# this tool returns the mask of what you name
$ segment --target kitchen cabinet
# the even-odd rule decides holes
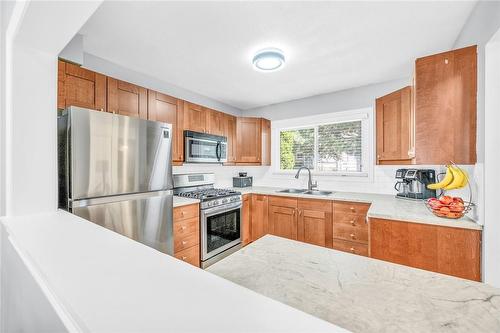
[[[224,133],[223,135],[227,137],[227,160],[226,165],[233,165],[236,161],[237,138],[236,127],[237,118],[234,116],[228,114],[224,114],[223,118],[224,124]]]
[[[265,235],[269,232],[268,219],[268,196],[256,194],[251,194],[251,219],[251,241],[254,241]]]
[[[377,164],[411,164],[415,156],[414,149],[414,123],[413,125],[414,114],[411,99],[413,89],[409,86],[376,99],[376,160]]]
[[[249,194],[244,194],[242,197],[242,212],[241,216],[242,220],[242,246],[246,245],[251,242],[251,195]]]
[[[333,239],[332,223],[333,213],[332,201],[328,200],[298,199],[297,206],[298,210],[297,239],[308,243],[331,248]]]
[[[481,279],[480,265],[481,241],[481,231],[457,228],[380,219],[370,219],[370,256],[374,258],[454,276],[477,281]]]
[[[205,109],[206,115],[206,132],[210,134],[221,136],[224,136],[225,131],[224,128],[224,113],[209,109]]]
[[[237,134],[236,163],[242,165],[270,165],[270,154],[271,140],[270,121],[266,119],[247,117],[237,117]]]
[[[183,124],[184,118],[183,101],[167,95],[152,90],[148,90],[148,119],[172,124],[172,162],[182,162],[184,157],[183,136]]]
[[[204,133],[206,132],[206,127],[207,117],[205,109],[201,106],[193,103],[188,102],[184,102],[184,129],[197,132]]]
[[[110,77],[107,77],[107,111],[112,113],[144,119],[148,119],[148,110],[147,89],[133,84]]]
[[[173,211],[173,227],[174,249],[174,257],[189,263],[197,267],[200,267],[200,248],[199,244],[200,236],[199,225],[200,227],[199,212],[199,203],[190,205],[175,207]]]
[[[371,204],[342,201],[334,201],[333,206],[333,236],[332,247],[337,250],[349,252],[360,255],[368,256],[369,232],[367,221],[367,212]]]
[[[290,239],[297,240],[297,233],[298,229],[297,225],[298,221],[298,212],[297,207],[298,201],[296,198],[286,197],[279,197],[271,196],[269,199],[269,233],[278,236]]]
[[[57,105],[58,109],[63,109],[70,106],[75,106],[102,111],[106,111],[106,76],[89,70],[77,65],[58,60],[58,94]]]
[[[447,164],[451,161],[458,164],[476,164],[476,142],[477,54],[476,46],[464,48],[416,59],[415,64],[415,155],[417,164]]]

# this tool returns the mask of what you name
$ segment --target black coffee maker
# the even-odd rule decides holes
[[[427,199],[432,197],[436,197],[436,191],[428,189],[426,185],[436,183],[436,174],[434,169],[398,169],[396,172],[396,183],[394,187],[398,193],[396,196],[400,198],[413,199],[419,200],[423,199]]]

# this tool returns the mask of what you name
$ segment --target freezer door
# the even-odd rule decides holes
[[[71,209],[72,213],[120,234],[156,249],[166,254],[173,255],[173,194],[171,190],[169,191],[163,191],[94,199],[73,201]]]
[[[69,152],[71,163],[70,178],[70,196],[73,200],[87,198],[172,189],[171,150],[171,125],[169,124],[73,107],[69,108],[70,129],[70,139]]]

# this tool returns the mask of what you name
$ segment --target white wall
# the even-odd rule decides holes
[[[500,156],[498,146],[500,139],[500,132],[497,127],[500,122],[500,50],[500,29],[485,47],[485,164],[485,170],[484,174],[486,180],[484,188],[485,207],[484,214],[485,225],[483,233],[484,273],[484,281],[500,288],[500,222],[498,219],[498,190],[500,187],[500,180],[498,176],[498,167],[500,164]]]
[[[242,113],[239,109],[186,89],[174,85],[154,77],[138,72],[129,69],[120,65],[116,64],[92,54],[84,53],[83,58],[83,66],[91,70],[145,87],[151,89],[185,100],[198,104],[227,113],[238,116]]]

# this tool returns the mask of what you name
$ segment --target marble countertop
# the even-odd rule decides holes
[[[173,208],[178,207],[193,204],[199,203],[201,201],[198,199],[189,198],[177,196],[173,196]]]
[[[370,203],[371,205],[367,214],[368,218],[378,218],[403,221],[452,227],[478,230],[482,230],[482,226],[471,219],[467,217],[456,219],[449,219],[438,217],[433,214],[428,210],[423,201],[414,201],[396,198],[394,195],[348,192],[338,192],[334,191],[332,195],[312,195],[281,193],[277,192],[282,188],[258,186],[243,188],[233,188],[243,194],[250,193],[269,195],[288,196],[312,199],[329,200],[337,200]]]
[[[9,263],[9,251],[4,251],[9,243],[45,295],[48,304],[58,310],[57,314],[68,330],[74,332],[314,332],[345,332],[345,330],[287,305],[263,296],[102,227],[64,211],[20,217],[0,218],[0,230],[2,234],[2,263]],[[6,265],[2,265],[2,282],[14,277]]]
[[[354,332],[500,332],[500,290],[485,284],[381,261],[269,235],[267,235],[211,266],[207,270],[212,273],[264,295]]]

